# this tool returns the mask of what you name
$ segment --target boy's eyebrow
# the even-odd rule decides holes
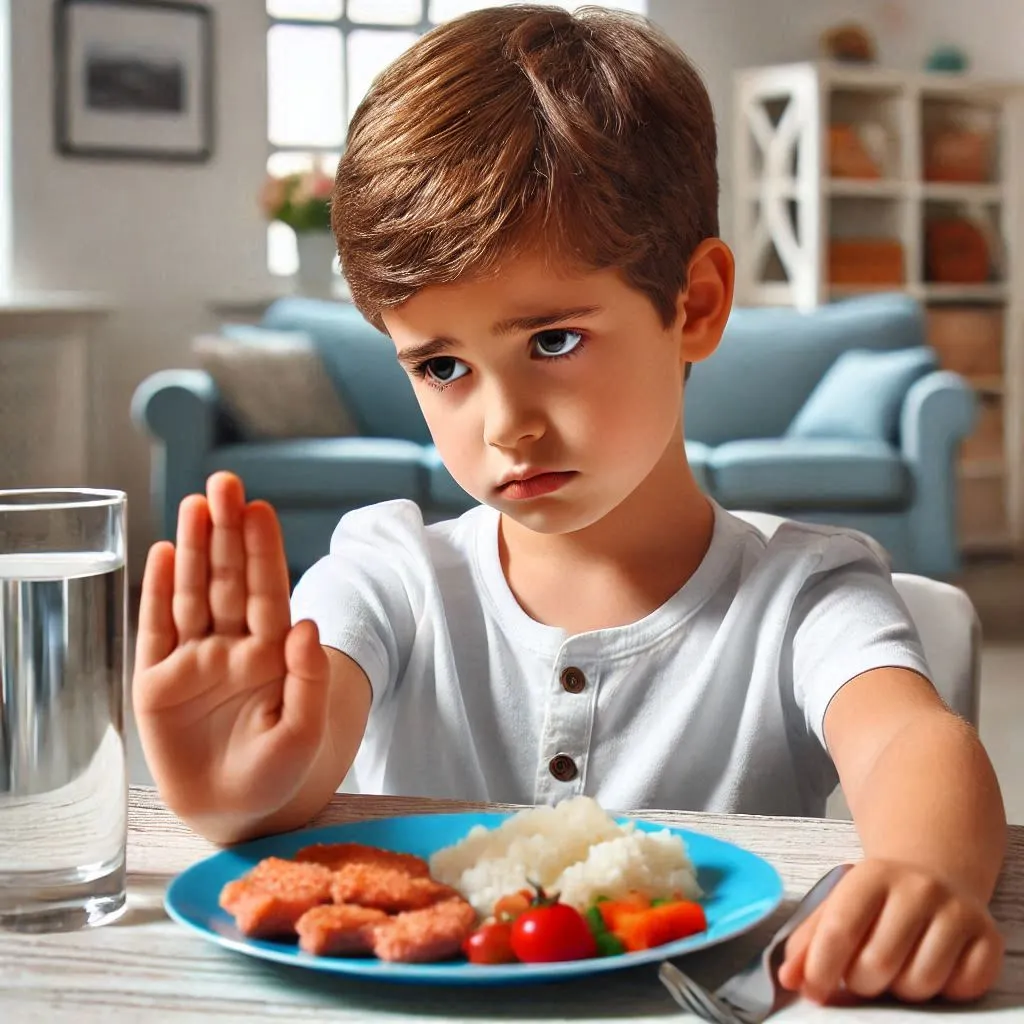
[[[417,345],[411,346],[397,353],[397,359],[402,365],[413,367],[428,359],[441,355],[450,349],[453,344],[448,338],[438,337]]]
[[[580,317],[588,316],[601,312],[601,306],[583,306],[551,311],[546,313],[520,317],[514,317],[495,323],[492,328],[492,333],[499,336],[520,331],[533,330],[539,330],[552,324]]]
[[[538,330],[553,324],[576,318],[588,316],[601,312],[601,306],[583,306],[551,311],[546,313],[520,317],[514,317],[495,323],[492,328],[492,333],[498,336],[527,330]],[[397,354],[398,361],[405,366],[415,366],[424,361],[444,354],[456,345],[451,339],[441,336],[407,348]]]

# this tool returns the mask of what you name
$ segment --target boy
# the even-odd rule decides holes
[[[931,687],[918,641],[885,567],[858,534],[790,524],[769,541],[702,495],[685,460],[681,400],[689,364],[712,355],[730,314],[734,263],[718,235],[713,111],[698,76],[677,48],[642,20],[605,12],[509,7],[471,14],[431,32],[382,74],[353,119],[333,198],[334,231],[355,304],[392,338],[448,470],[482,505],[453,522],[425,526],[415,504],[397,500],[346,515],[327,555],[302,578],[291,601],[277,520],[264,502],[246,503],[238,479],[221,473],[181,505],[177,543],[153,546],[145,574],[134,696],[142,744],[164,800],[196,830],[221,843],[303,826],[325,805],[353,764],[361,790],[533,803],[586,792],[611,809],[659,807],[818,815],[838,776],[855,816],[866,856],[788,945],[783,984],[821,1000],[844,988],[863,996],[976,998],[995,981],[1002,943],[986,910],[1002,860],[1006,824],[993,771],[973,731],[947,711]]]

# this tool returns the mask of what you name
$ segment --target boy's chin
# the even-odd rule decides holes
[[[539,499],[534,501],[519,503],[491,501],[487,503],[501,512],[503,516],[534,533],[555,536],[576,533],[594,525],[606,516],[611,510],[582,507],[581,503],[563,503]]]

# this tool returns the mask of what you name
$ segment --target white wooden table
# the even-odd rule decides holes
[[[659,983],[653,965],[576,982],[509,988],[457,989],[371,983],[279,967],[219,949],[170,921],[161,907],[167,881],[215,848],[187,830],[161,803],[153,789],[132,789],[129,825],[129,910],[117,923],[72,934],[25,936],[0,932],[0,1023],[5,1024],[86,1024],[115,1021],[257,1024],[263,1021],[371,1022],[382,1021],[617,1021],[685,1019]],[[791,903],[832,865],[860,855],[856,834],[848,822],[651,812],[644,816],[739,843],[772,861],[786,881],[787,901],[774,918],[749,936],[686,959],[686,969],[711,986],[740,966],[780,922]],[[993,906],[1007,939],[1008,955],[1001,979],[987,1000],[975,1007],[912,1009],[895,1004],[824,1009],[798,1001],[773,1019],[781,1021],[910,1021],[933,1015],[944,1021],[977,1020],[1024,1022],[1024,828],[1013,828],[1008,859]],[[473,809],[469,805],[411,799],[339,795],[315,824],[323,824],[408,813]]]

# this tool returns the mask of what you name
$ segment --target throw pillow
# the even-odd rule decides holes
[[[936,354],[930,347],[920,346],[898,350],[877,350],[853,349],[843,352],[819,381],[787,429],[786,437],[809,438],[837,437],[880,440],[895,444],[898,439],[900,414],[906,393],[915,380],[937,367]]]
[[[303,333],[252,329],[232,336],[204,335],[193,340],[193,351],[199,363],[213,378],[225,407],[241,433],[248,439],[255,440],[351,436],[359,433],[357,425],[337,394],[312,340]]]

